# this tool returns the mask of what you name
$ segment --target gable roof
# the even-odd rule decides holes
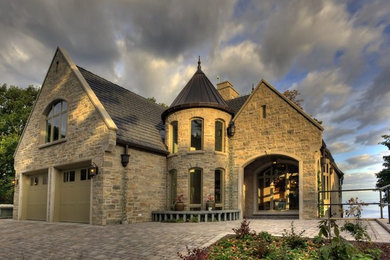
[[[78,69],[100,101],[118,128],[117,135],[117,142],[123,144],[127,144],[132,147],[144,149],[163,154],[167,154],[167,150],[161,138],[160,132],[164,131],[164,126],[161,119],[161,114],[165,109],[157,104],[150,101],[143,97],[132,92],[88,71],[81,67],[77,66]]]
[[[198,62],[198,67],[196,72],[175,99],[170,106],[162,115],[163,121],[170,114],[176,111],[188,108],[199,107],[210,107],[219,109],[227,112],[232,114],[232,112],[227,104],[220,94],[201,69],[200,60]]]
[[[320,124],[304,111],[293,102],[285,96],[275,88],[269,83],[263,79],[262,78],[256,87],[249,96],[244,102],[244,103],[239,109],[237,113],[236,112],[232,121],[235,121],[243,109],[250,101],[254,94],[260,87],[263,84],[286,102],[299,113],[304,117],[311,123],[321,131],[325,130],[324,129],[321,124]]]

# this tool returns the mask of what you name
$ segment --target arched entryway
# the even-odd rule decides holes
[[[244,168],[243,207],[245,217],[268,217],[299,218],[299,162],[293,158],[285,155],[274,155],[261,156],[255,159]]]

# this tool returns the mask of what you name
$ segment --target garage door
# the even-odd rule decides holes
[[[31,176],[28,176],[29,180],[29,184],[27,188],[27,219],[32,220],[46,220],[47,204],[47,173],[40,174],[36,174]]]
[[[91,179],[88,173],[87,169],[77,169],[75,170],[68,170],[62,172],[62,177],[60,191],[60,221],[71,222],[89,223],[90,203],[90,191]]]

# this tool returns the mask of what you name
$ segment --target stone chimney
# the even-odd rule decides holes
[[[228,100],[233,99],[239,97],[239,93],[234,89],[232,84],[228,81],[225,81],[217,84],[217,89],[219,93],[224,99],[224,100]]]

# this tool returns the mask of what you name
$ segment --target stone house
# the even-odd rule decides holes
[[[16,183],[14,201],[14,219],[91,223],[100,225],[149,221],[153,210],[172,210],[176,197],[182,195],[187,210],[204,210],[208,199],[213,196],[217,209],[239,209],[242,217],[292,217],[304,219],[319,217],[318,191],[341,188],[343,176],[322,140],[323,127],[263,79],[249,95],[241,96],[228,81],[220,83],[215,88],[201,69],[200,61],[195,74],[167,109],[77,66],[63,49],[58,48],[55,54],[15,153]],[[320,198],[325,202],[329,199],[327,194]]]

